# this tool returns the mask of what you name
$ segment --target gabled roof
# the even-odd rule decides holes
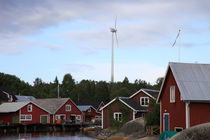
[[[87,110],[92,106],[87,105],[79,105],[77,106],[81,111],[85,111]]]
[[[120,101],[122,102],[130,108],[135,111],[146,111],[148,110],[144,107],[140,106],[141,105],[137,103],[128,97],[119,97]]]
[[[50,98],[46,99],[37,99],[33,102],[42,108],[46,110],[52,114],[54,114],[69,100],[71,99],[69,98]]]
[[[4,113],[15,112],[17,111],[29,103],[31,102],[12,102],[10,103],[4,103],[0,105],[0,113]]]
[[[15,95],[17,99],[16,101],[18,102],[29,101],[34,101],[36,98],[32,96],[25,96],[19,95]]]
[[[138,90],[137,92],[130,96],[130,98],[131,98],[135,96],[142,91],[144,93],[155,100],[156,100],[157,95],[158,97],[159,91],[160,90],[156,90],[141,88],[143,89]]]
[[[164,86],[166,77],[169,70],[171,69],[172,72],[178,87],[181,94],[182,99],[185,101],[192,101],[199,102],[197,101],[205,102],[209,102],[210,100],[210,64],[206,64],[188,63],[179,63],[169,62],[165,77],[161,87],[160,93],[157,101],[159,101],[163,86]]]
[[[100,101],[96,102],[76,102],[74,103],[78,106],[92,106],[95,110],[99,110],[98,109],[103,102],[104,101]]]
[[[99,110],[102,110],[112,103],[118,99],[124,104],[134,111],[146,111],[146,109],[145,108],[141,106],[137,103],[128,97],[117,97],[115,98],[108,103]]]

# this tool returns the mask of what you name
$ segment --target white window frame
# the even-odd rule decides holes
[[[30,105],[27,105],[27,110],[28,112],[32,112],[33,108],[32,109],[32,104],[28,104]],[[29,109],[30,107],[31,109],[32,110]]]
[[[56,121],[59,117],[61,120],[61,116],[64,116],[65,121],[66,119],[66,114],[57,114],[56,116],[55,114],[55,119]]]
[[[114,117],[113,115],[114,119],[117,121],[118,121],[122,122],[122,118],[123,116],[121,112],[114,112],[114,115],[113,113]],[[121,114],[121,121],[119,115]],[[117,118],[116,116],[117,114]]]
[[[30,114],[21,114],[21,116],[20,115],[20,121],[31,121],[32,119],[32,115]],[[30,116],[30,119],[27,119],[28,116]],[[22,117],[23,117],[25,118],[21,118]]]
[[[183,128],[181,127],[174,127],[174,131],[176,131],[177,129],[181,129],[182,132],[183,130]],[[180,132],[181,131],[179,131],[179,132]],[[178,131],[177,131],[177,132],[178,132]]]
[[[103,118],[100,116],[95,116],[96,121],[97,120],[101,120]]]
[[[66,110],[67,111],[71,111],[71,105],[66,105],[65,111]]]
[[[148,107],[149,105],[149,97],[140,97],[140,105],[143,106]],[[148,100],[148,104],[145,104],[146,102],[146,98]],[[142,98],[144,100],[144,105],[142,102]]]
[[[89,107],[88,112],[91,112],[91,108],[90,109]]]
[[[175,86],[173,85],[171,86],[170,87],[170,103],[175,103]]]
[[[76,120],[81,120],[81,115],[76,115]]]

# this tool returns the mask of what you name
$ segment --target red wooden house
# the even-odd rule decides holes
[[[91,122],[96,123],[94,122],[99,123],[100,123],[101,119],[101,113],[100,108],[104,106],[104,103],[102,102],[78,102],[76,103],[78,108],[83,112],[83,117],[85,122]]]
[[[0,105],[0,123],[6,124],[9,123],[48,123],[50,119],[49,118],[49,112],[35,104],[36,103],[30,102],[12,102],[10,103],[4,103]]]
[[[74,123],[79,123],[83,121],[82,113],[81,111],[76,105],[70,98],[51,98],[47,99],[37,99],[33,102],[35,103],[49,112],[50,112],[50,123],[56,123],[56,121],[59,117],[67,122]]]
[[[153,101],[151,100],[155,101],[157,96],[158,96],[159,91],[157,90],[144,89],[140,89],[140,90],[133,94],[132,96],[128,97],[118,97],[114,99],[108,103],[100,109],[102,112],[102,128],[106,128],[111,127],[111,121],[110,114],[110,110],[112,110],[112,114],[114,119],[118,121],[122,121],[123,117],[127,117],[128,119],[128,121],[133,120],[139,117],[144,117],[146,113],[150,110],[149,106],[149,102]],[[120,102],[126,106],[127,106],[128,112],[127,114],[123,114],[123,110],[121,110],[119,103]]]
[[[210,64],[203,64],[181,63],[169,63],[164,80],[161,87],[160,93],[156,102],[160,103],[160,120],[161,132],[170,130],[174,131],[180,131],[195,125],[203,123],[210,122],[210,82]]]

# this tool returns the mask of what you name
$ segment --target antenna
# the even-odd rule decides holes
[[[178,38],[179,38],[181,30],[179,30],[175,40],[172,46],[173,47],[174,47],[176,43]],[[180,44],[179,42],[178,49],[178,62],[180,62]]]
[[[110,30],[112,33],[112,48],[111,63],[111,83],[115,82],[114,81],[114,38],[115,36],[117,46],[118,46],[118,42],[117,31],[117,15],[115,19],[115,24],[114,28],[110,28]]]

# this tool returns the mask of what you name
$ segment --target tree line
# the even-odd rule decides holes
[[[9,89],[15,94],[17,94],[29,96],[33,96],[36,98],[57,98],[58,88],[58,83],[59,85],[59,92],[60,97],[65,98],[69,97],[70,98],[74,101],[104,101],[104,103],[106,103],[118,96],[129,96],[136,92],[137,91],[142,88],[154,89],[159,90],[162,82],[164,80],[161,77],[157,79],[155,84],[153,85],[148,82],[144,81],[146,80],[136,79],[133,83],[129,82],[129,80],[126,76],[122,82],[116,82],[112,83],[104,81],[84,80],[78,82],[74,80],[71,74],[65,74],[62,81],[60,82],[59,82],[57,77],[56,76],[54,81],[49,83],[44,82],[41,78],[36,78],[33,83],[33,86],[28,83],[13,75],[6,74],[2,73],[0,73],[0,85],[1,87],[5,87]]]

